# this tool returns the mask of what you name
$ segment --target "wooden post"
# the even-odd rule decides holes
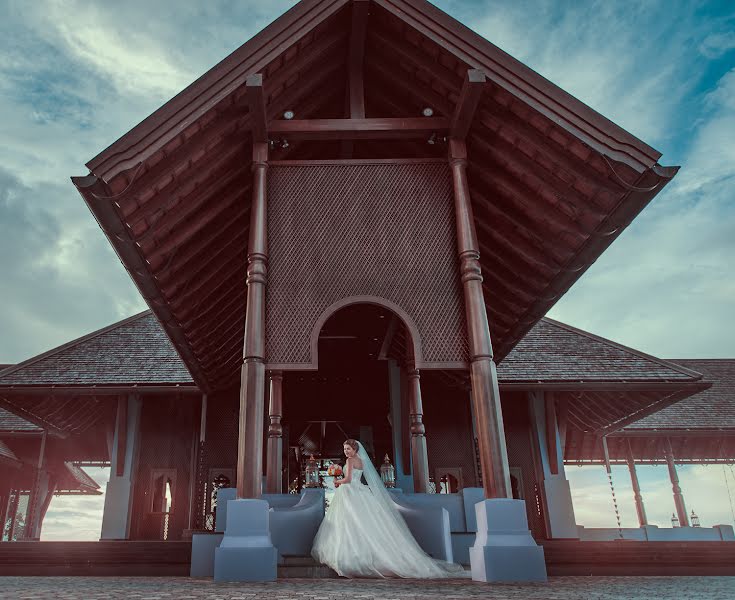
[[[558,435],[555,400],[552,392],[546,392],[544,395],[545,421],[545,434],[550,473],[554,475],[559,474],[559,468],[557,436]]]
[[[689,520],[681,488],[680,487],[670,440],[667,437],[665,449],[665,456],[667,463],[673,494],[675,506],[680,526],[685,527],[689,527]]]
[[[42,474],[45,461],[45,450],[48,431],[44,429],[42,435],[36,469],[35,472],[33,486],[30,494],[26,520],[23,536],[24,539],[32,539],[36,537],[36,533],[38,529],[37,524],[42,509],[40,495],[40,490]]]
[[[283,373],[279,371],[270,371],[269,421],[267,458],[266,493],[278,494],[282,493],[283,429],[281,424],[282,414],[282,395]]]
[[[642,497],[633,455],[629,439],[627,442],[626,457],[632,484],[636,509],[640,528],[648,525],[647,518]]]
[[[0,488],[0,543],[2,540],[5,526],[7,522],[8,513],[10,509],[10,500],[12,491],[11,482],[12,481],[6,480]]]
[[[10,489],[10,497],[7,517],[10,521],[8,533],[8,541],[13,541],[17,520],[17,514],[19,502],[19,489]]]
[[[470,355],[470,371],[473,407],[476,416],[483,485],[486,498],[511,498],[510,479],[497,375],[482,288],[482,277],[477,239],[466,171],[467,160],[466,147],[464,140],[449,139],[449,159],[453,177],[460,272],[463,286]]]
[[[125,472],[126,449],[127,439],[127,418],[128,398],[125,396],[119,396],[117,405],[116,422],[117,440],[116,463],[114,467],[115,476],[123,476]]]
[[[247,306],[243,358],[241,373],[239,431],[237,474],[237,498],[257,498],[261,496],[262,480],[263,434],[265,379],[264,350],[265,346],[265,301],[267,266],[266,195],[266,180],[268,153],[267,142],[254,142],[253,147],[253,184],[248,251],[247,286]],[[262,95],[262,78],[249,79],[247,84],[251,106],[259,106]]]
[[[423,411],[420,382],[420,373],[413,363],[407,371],[411,441],[414,493],[429,493],[429,479],[428,458],[424,424],[423,423]]]

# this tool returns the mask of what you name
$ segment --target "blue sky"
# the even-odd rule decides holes
[[[520,60],[662,152],[662,165],[683,165],[678,176],[552,310],[549,316],[661,357],[735,357],[735,259],[735,4],[728,1],[587,1],[538,0],[507,2],[444,0],[436,4]],[[144,309],[143,302],[68,177],[85,174],[84,163],[292,5],[293,1],[130,1],[116,3],[52,0],[33,2],[0,0],[0,277],[3,306],[0,316],[0,362],[17,362]]]

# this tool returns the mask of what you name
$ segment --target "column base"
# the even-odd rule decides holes
[[[105,495],[100,540],[127,540],[129,536],[130,512],[132,489],[131,477],[114,476],[107,482]]]
[[[528,526],[524,501],[509,499],[489,499],[476,503],[477,534],[474,546],[470,548],[470,561],[473,580],[485,582],[543,582],[547,580],[543,548],[539,547],[532,538]]]
[[[547,505],[547,514],[550,530],[550,537],[556,539],[578,539],[578,534],[571,493],[570,484],[562,475],[551,476],[544,479],[544,488]]]
[[[275,581],[277,576],[277,550],[272,544],[269,531],[269,506],[267,501],[256,499],[229,500],[227,507],[226,529],[220,546],[215,550],[214,573],[214,582]]]

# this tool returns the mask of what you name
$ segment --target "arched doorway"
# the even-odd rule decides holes
[[[342,444],[346,438],[360,439],[377,464],[387,453],[398,469],[402,467],[401,434],[407,432],[407,408],[400,414],[405,401],[400,398],[400,384],[396,385],[395,378],[400,376],[396,366],[408,354],[413,355],[413,339],[402,319],[391,309],[375,302],[358,302],[336,307],[318,325],[313,345],[318,370],[286,372],[283,379],[284,423],[288,432],[284,437],[284,451],[288,447],[287,472],[288,489],[297,489],[302,481],[305,463],[312,454],[320,461],[320,467],[330,460],[342,459]]]

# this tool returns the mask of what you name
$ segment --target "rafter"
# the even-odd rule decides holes
[[[263,77],[261,73],[248,75],[246,82],[249,109],[251,117],[251,124],[252,138],[254,143],[266,143],[268,140],[268,131],[265,101],[265,95],[263,87]]]
[[[478,69],[468,69],[453,116],[450,132],[450,137],[457,139],[465,139],[468,133],[476,111],[486,80],[484,72]]]

